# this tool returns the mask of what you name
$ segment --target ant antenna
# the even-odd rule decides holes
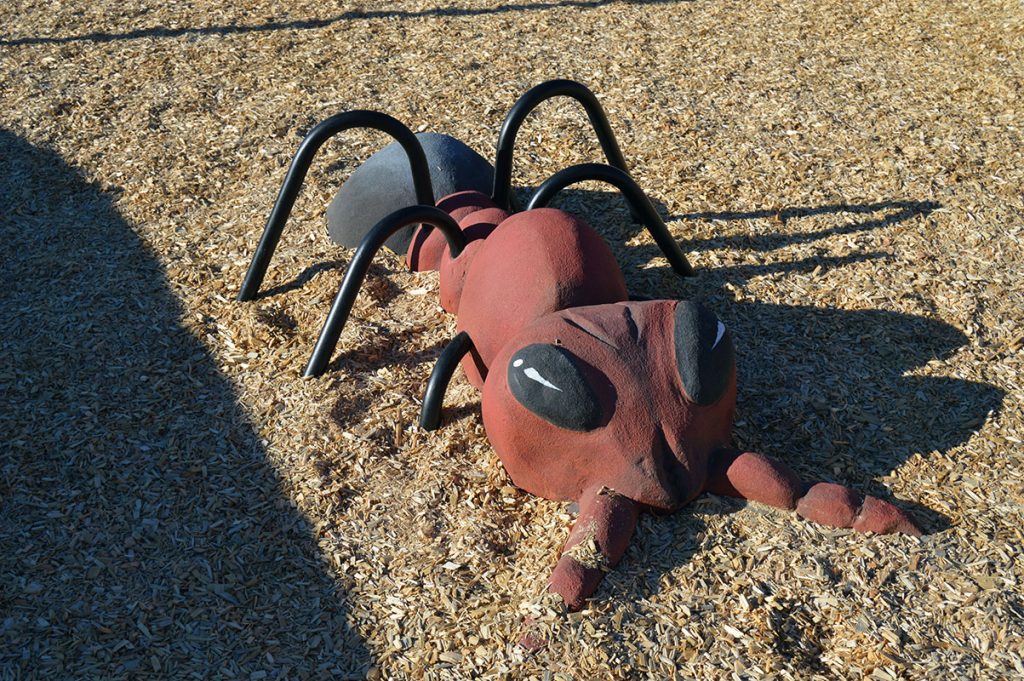
[[[346,271],[339,289],[303,374],[304,377],[317,377],[323,374],[334,350],[373,258],[389,237],[399,230],[411,224],[422,223],[438,228],[446,237],[450,254],[455,259],[466,246],[466,238],[453,218],[447,213],[432,205],[417,205],[399,209],[378,222],[364,237]]]
[[[676,273],[683,277],[694,276],[695,272],[654,207],[640,187],[624,171],[607,165],[588,163],[568,167],[556,173],[542,183],[528,204],[527,210],[546,206],[559,191],[573,184],[583,181],[602,181],[613,185],[619,189],[634,212],[640,216],[642,221]]]
[[[409,128],[391,116],[373,111],[355,110],[334,115],[318,124],[306,135],[295,154],[244,279],[237,300],[241,302],[255,299],[304,179],[316,153],[327,140],[342,131],[354,128],[371,128],[387,133],[401,144],[409,159],[418,203],[427,206],[434,206],[434,197],[426,156],[418,140]]]
[[[566,96],[577,100],[585,109],[609,164],[628,173],[625,159],[619,147],[605,113],[594,93],[581,83],[569,80],[559,79],[544,82],[530,89],[517,100],[506,117],[501,128],[497,145],[492,200],[506,210],[511,210],[510,200],[513,159],[513,148],[516,136],[525,118],[543,101],[558,96]]]

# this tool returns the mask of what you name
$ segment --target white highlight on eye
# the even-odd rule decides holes
[[[718,321],[717,332],[717,336],[711,348],[712,351],[716,347],[721,340],[724,335],[726,328],[724,324],[720,321]]]
[[[521,366],[524,362],[524,360],[522,359],[516,359],[513,363],[513,367],[517,368]]]
[[[547,380],[533,367],[528,367],[524,372],[527,377],[545,386],[556,390],[560,392],[563,390]]]

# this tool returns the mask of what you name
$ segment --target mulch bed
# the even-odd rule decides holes
[[[0,678],[386,678],[1001,679],[1024,674],[1024,355],[1024,61],[1024,19],[1018,3],[675,1],[393,3],[152,3],[130,0],[59,4],[14,0],[0,28],[0,395]],[[606,235],[636,296],[702,299],[733,329],[739,368],[738,443],[787,461],[806,478],[842,482],[910,509],[930,533],[921,539],[826,529],[756,505],[706,496],[672,517],[644,516],[623,563],[609,574],[586,610],[568,615],[544,588],[574,515],[570,505],[531,497],[512,487],[483,432],[477,394],[458,373],[447,397],[443,429],[428,434],[416,426],[422,387],[455,322],[438,307],[437,274],[409,274],[392,253],[378,257],[325,378],[299,378],[350,253],[327,240],[323,213],[338,184],[385,141],[381,134],[354,132],[326,146],[308,178],[258,301],[237,305],[234,296],[291,156],[312,124],[338,111],[363,107],[388,112],[414,129],[450,133],[491,157],[502,117],[526,88],[552,76],[579,79],[599,94],[636,179],[655,201],[700,276],[680,281],[606,187],[582,185],[559,200]],[[522,196],[557,169],[601,156],[581,110],[557,99],[534,112],[521,131],[514,177]],[[535,654],[517,646],[528,616],[550,641]]]

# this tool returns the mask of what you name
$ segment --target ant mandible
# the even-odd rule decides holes
[[[695,302],[675,300],[630,301],[623,276],[607,243],[581,219],[545,205],[562,189],[579,181],[598,180],[617,186],[680,276],[694,273],[652,204],[630,176],[601,106],[591,91],[574,81],[555,80],[530,89],[513,107],[500,130],[492,196],[475,190],[457,191],[435,202],[427,158],[415,134],[389,115],[355,110],[326,119],[306,136],[293,160],[237,300],[254,299],[311,160],[325,140],[346,128],[371,127],[391,134],[408,155],[418,205],[398,208],[366,232],[347,270],[303,375],[323,374],[374,255],[391,235],[414,228],[405,258],[412,271],[440,270],[440,304],[457,318],[458,334],[441,353],[424,394],[420,423],[427,431],[438,428],[444,392],[460,360],[469,382],[482,391],[482,415],[485,432],[513,482],[527,492],[553,500],[576,500],[580,511],[548,584],[572,610],[579,609],[625,552],[641,511],[674,512],[704,492],[743,498],[787,510],[818,523],[868,532],[922,534],[910,516],[890,503],[833,483],[804,484],[789,466],[761,454],[735,449],[730,437],[736,402],[736,367],[731,333],[713,313]],[[583,104],[610,164],[582,164],[563,169],[541,184],[525,211],[513,213],[509,200],[513,142],[524,117],[541,102],[553,96],[569,96]]]

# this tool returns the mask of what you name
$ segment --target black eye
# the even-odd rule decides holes
[[[536,344],[523,348],[513,355],[508,366],[508,384],[513,395],[519,403],[538,416],[559,427],[579,432],[590,431],[601,425],[602,417],[600,405],[594,390],[583,375],[581,361],[563,349],[552,345]]]
[[[684,389],[688,397],[696,404],[706,406],[713,404],[721,398],[728,386],[734,363],[734,352],[730,334],[723,323],[710,311],[695,303],[681,300],[677,305],[675,312],[674,341],[677,365]]]

